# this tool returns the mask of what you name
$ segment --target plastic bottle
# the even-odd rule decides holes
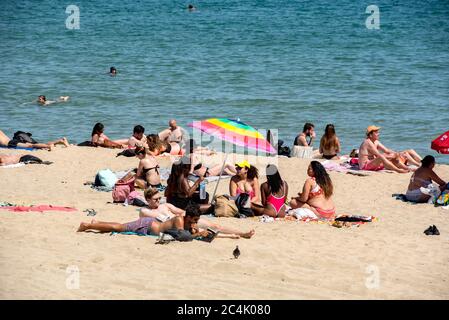
[[[206,199],[206,181],[205,183],[204,181],[200,183],[200,199],[202,200]]]

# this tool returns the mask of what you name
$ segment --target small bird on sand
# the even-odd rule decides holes
[[[233,252],[234,258],[237,259],[238,259],[238,258],[240,255],[240,251],[238,247],[237,245]]]

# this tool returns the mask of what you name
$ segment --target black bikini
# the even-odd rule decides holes
[[[337,156],[337,154],[331,155],[324,155],[323,153],[323,158],[329,160]]]
[[[142,169],[143,171],[144,176],[146,176],[146,175],[150,170],[155,169],[156,173],[159,175],[158,167],[159,168],[160,168],[159,165],[154,166],[156,167],[148,168],[144,168]]]

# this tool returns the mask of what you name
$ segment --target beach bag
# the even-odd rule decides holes
[[[117,181],[118,180],[115,174],[109,169],[103,169],[105,170],[100,170],[97,174],[95,180],[95,186],[104,186],[109,188],[113,188]]]
[[[312,147],[298,146],[293,146],[293,148],[291,151],[291,157],[306,158],[312,158],[313,154],[313,149]]]
[[[34,144],[39,143],[31,137],[32,135],[31,133],[27,133],[22,131],[18,131],[16,132],[15,132],[12,140],[14,140],[20,143],[30,143]]]
[[[236,197],[235,203],[238,209],[239,214],[248,217],[252,217],[255,215],[250,207],[249,209],[247,205],[250,200],[250,195],[247,193],[240,193],[237,198]]]
[[[92,147],[94,146],[92,142],[90,141],[85,141],[83,142],[80,143],[76,145],[78,146],[85,146]]]
[[[135,190],[134,187],[135,178],[132,178],[127,180],[123,179],[118,180],[115,184],[112,193],[113,202],[116,203],[121,203],[128,199],[129,195]]]
[[[228,197],[224,195],[220,195],[215,197],[215,213],[214,213],[216,217],[234,217],[238,215],[238,209],[234,201],[228,198]]]
[[[128,200],[128,204],[135,205],[133,206],[143,207],[148,206],[148,204],[143,196],[136,191],[131,191],[128,196],[127,198]]]
[[[291,151],[291,149],[287,146],[283,146],[283,140],[279,140],[278,143],[277,150],[278,148],[278,155],[281,156],[285,156],[290,157]]]
[[[127,149],[117,154],[116,157],[121,156],[130,157],[134,157],[136,156],[135,151],[135,149]]]

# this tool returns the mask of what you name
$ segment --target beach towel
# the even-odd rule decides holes
[[[319,219],[313,211],[307,208],[299,208],[295,209],[292,209],[287,212],[287,215],[292,216],[299,220],[317,220]]]
[[[373,216],[354,215],[346,214],[338,214],[334,220],[329,222],[331,226],[339,228],[346,227],[359,227],[359,226],[369,222],[372,222],[377,220],[377,218]]]
[[[31,151],[35,151],[38,149],[36,148],[20,147],[17,146],[15,147],[0,146],[0,148],[9,149],[25,150]]]
[[[0,207],[0,209],[2,209],[15,212],[24,212],[35,211],[39,212],[50,211],[59,211],[70,212],[77,211],[77,209],[70,207],[57,206],[49,205],[37,205],[35,206],[8,206]]]
[[[366,171],[363,171],[359,169],[358,165],[352,165],[347,162],[342,163],[338,163],[328,160],[324,160],[326,161],[321,162],[323,166],[327,171],[331,171],[344,173],[356,175],[361,176],[367,176],[371,175],[371,173]]]
[[[292,157],[304,158],[308,158],[309,159],[313,157],[313,147],[307,146],[309,147],[301,146],[293,146],[293,148],[290,155]]]
[[[406,195],[404,194],[392,194],[392,197],[395,197],[396,200],[400,200],[404,202],[407,202],[412,204],[416,204],[418,203],[407,199]]]
[[[125,231],[123,232],[112,232],[111,231],[110,236],[118,234],[126,235],[130,235],[145,236],[154,237],[158,237],[158,236],[150,234],[137,233],[135,232],[129,231]]]
[[[2,166],[0,166],[0,168],[15,168],[25,166],[25,163],[19,163],[15,164],[8,165]]]

